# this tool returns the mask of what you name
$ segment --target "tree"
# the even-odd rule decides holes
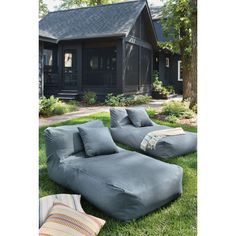
[[[61,9],[68,9],[77,7],[86,6],[94,6],[98,5],[107,4],[113,3],[121,1],[122,0],[62,0],[62,4],[60,6]]]
[[[41,18],[45,16],[48,12],[47,4],[44,3],[43,0],[39,0],[39,18]]]
[[[167,48],[175,53],[180,53],[183,67],[183,99],[188,99],[190,102],[190,107],[194,106],[197,102],[197,0],[167,0],[163,8],[162,14],[163,16],[161,22],[165,36],[173,38],[172,42],[158,44],[163,48]]]

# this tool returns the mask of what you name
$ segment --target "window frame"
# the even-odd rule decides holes
[[[44,48],[43,51],[43,65],[46,67],[53,67],[54,61],[54,50],[52,49]],[[47,51],[51,51],[51,64],[46,64],[47,61],[50,62],[50,59],[48,57],[48,53],[45,52]],[[47,59],[48,60],[45,60],[45,56]]]
[[[168,69],[170,66],[170,61],[169,57],[164,58],[166,59],[165,64],[165,65]]]

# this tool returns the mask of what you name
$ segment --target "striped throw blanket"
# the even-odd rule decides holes
[[[164,137],[169,136],[181,135],[185,134],[185,133],[181,127],[177,127],[179,128],[173,128],[161,130],[158,130],[150,132],[145,136],[140,145],[140,148],[145,151],[148,149],[153,150],[155,147],[158,141]]]

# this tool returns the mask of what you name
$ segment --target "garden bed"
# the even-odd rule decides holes
[[[152,94],[152,98],[155,99],[170,99],[178,96],[176,95],[178,94],[160,94],[159,92],[153,91]]]
[[[186,119],[188,118],[178,118],[174,123],[178,125],[186,125],[192,127],[197,127],[197,115],[193,115],[195,116],[192,118]],[[168,115],[160,114],[156,114],[154,117],[154,118],[162,121],[166,121],[168,119]]]

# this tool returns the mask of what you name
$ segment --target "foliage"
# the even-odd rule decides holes
[[[158,78],[156,78],[153,83],[153,90],[154,92],[158,92],[160,95],[169,96],[167,95],[175,93],[175,91],[173,87],[174,86],[163,86],[162,80],[161,82]]]
[[[140,95],[125,96],[124,94],[113,95],[112,93],[108,93],[105,100],[105,104],[109,106],[129,106],[134,105],[145,104],[150,102],[151,98],[150,96]]]
[[[152,118],[155,117],[156,113],[157,113],[155,109],[150,107],[149,107],[145,109],[147,113],[149,116],[150,117]]]
[[[174,115],[169,115],[165,117],[165,121],[172,123],[176,123],[178,120],[178,118]]]
[[[97,96],[95,92],[89,91],[88,91],[84,94],[83,99],[83,100],[86,104],[91,105],[95,104],[97,100]]]
[[[166,43],[159,43],[159,47],[167,49],[166,48],[175,53],[180,53],[183,69],[183,98],[190,98],[190,108],[197,102],[197,0],[167,0],[164,5],[162,12],[162,17],[161,22],[164,35],[172,40]]]
[[[125,101],[125,98],[123,94],[118,95],[114,96],[116,95],[113,95],[113,93],[109,93],[109,95],[108,93],[105,100],[105,104],[109,106],[124,106],[125,104],[124,99]]]
[[[120,1],[122,0],[61,0],[62,4],[60,6],[61,9],[67,9],[79,7],[92,6],[100,5],[104,4],[108,4],[115,3]]]
[[[189,108],[189,104],[186,102],[172,101],[164,104],[162,109],[161,113],[168,116],[174,116],[178,118],[192,118],[194,116],[194,112],[190,109]]]
[[[129,235],[135,236],[146,235],[168,235],[175,236],[179,235],[188,236],[197,236],[197,157],[197,153],[188,154],[188,155],[175,158],[167,161],[169,163],[178,165],[182,167],[184,172],[183,186],[184,192],[179,198],[167,206],[157,210],[137,220],[129,222],[128,224],[115,220],[95,207],[83,198],[81,203],[83,208],[86,213],[99,217],[106,220],[106,223],[99,234],[101,236],[113,236],[118,235],[122,236]],[[71,193],[71,191],[57,184],[49,178],[47,170],[44,137],[44,131],[47,126],[39,128],[39,196],[41,197],[53,194],[62,193]],[[102,120],[105,126],[109,127],[110,118],[109,117],[109,113],[98,113],[89,116],[77,118],[49,126],[69,125],[87,122],[93,119],[97,119]],[[171,123],[153,120],[159,124],[175,127],[177,126]],[[185,127],[184,130],[196,132],[196,128],[190,127]],[[128,149],[127,145],[121,147]]]
[[[169,86],[165,86],[167,90],[170,94],[174,94],[175,92],[175,90],[173,86],[171,85],[167,85]]]
[[[189,57],[191,53],[191,39],[192,35],[191,26],[191,17],[192,9],[191,0],[177,0],[175,1],[171,0],[167,0],[164,5],[162,11],[162,18],[161,22],[163,30],[164,36],[172,39],[170,42],[158,44],[163,48],[166,48],[170,50],[175,53],[183,53],[184,55]],[[184,52],[181,51],[181,45],[184,45]]]
[[[197,104],[196,104],[191,108],[193,112],[197,114]]]
[[[39,100],[39,115],[42,116],[46,117],[54,115],[60,115],[69,112],[77,110],[78,106],[78,102],[70,102],[66,103],[61,101],[53,96],[49,97],[51,98],[41,97]]]
[[[134,105],[146,104],[150,102],[151,100],[151,96],[141,95],[136,95],[128,97],[129,99],[127,101],[127,106]]]
[[[46,4],[42,1],[44,0],[39,0],[39,18],[41,18],[45,16],[46,14],[47,16],[48,10],[47,4]]]
[[[57,102],[58,104],[59,100],[58,98],[54,98],[54,96],[49,97],[51,98],[41,97],[39,100],[39,115],[44,116],[48,116],[52,115],[55,108]]]

